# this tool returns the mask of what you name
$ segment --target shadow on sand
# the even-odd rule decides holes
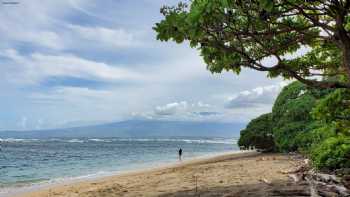
[[[189,197],[187,196],[194,197],[223,197],[221,196],[230,197],[257,197],[286,196],[297,197],[306,196],[310,196],[309,186],[305,183],[296,184],[291,182],[283,181],[279,182],[274,182],[270,184],[263,183],[246,185],[238,185],[221,187],[201,188],[194,189],[179,191],[174,193],[170,193],[159,195],[162,197]]]

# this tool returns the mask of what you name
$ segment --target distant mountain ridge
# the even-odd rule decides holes
[[[68,128],[44,130],[20,131],[0,131],[0,138],[38,138],[36,139],[45,138],[97,138],[120,137],[160,137],[183,136],[193,137],[197,136],[206,137],[239,137],[239,131],[246,125],[243,123],[230,123],[208,122],[175,121],[145,120],[127,120],[129,121],[116,122],[98,125]]]

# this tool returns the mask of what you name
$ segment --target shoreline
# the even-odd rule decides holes
[[[296,160],[289,155],[281,154],[271,154],[259,153],[255,151],[223,153],[213,156],[208,156],[190,159],[182,162],[172,162],[168,164],[154,166],[150,168],[146,168],[122,172],[118,174],[87,180],[83,180],[71,182],[66,182],[37,189],[33,191],[22,192],[11,196],[22,197],[65,197],[63,196],[76,197],[131,196],[190,196],[197,193],[203,196],[222,196],[228,194],[235,196],[270,196],[276,190],[286,187],[290,189],[297,186],[292,186],[288,176],[282,173],[282,171],[295,167]],[[267,179],[269,183],[265,183]]]
[[[187,165],[195,162],[195,163],[220,157],[230,155],[240,155],[248,153],[253,153],[256,151],[246,151],[239,150],[235,151],[229,151],[225,152],[211,153],[200,156],[198,156],[181,161],[162,161],[151,164],[142,165],[137,168],[133,169],[124,170],[118,171],[113,171],[101,172],[73,177],[58,178],[46,181],[31,184],[27,186],[19,187],[10,187],[3,189],[9,192],[3,193],[0,192],[0,197],[9,197],[18,196],[20,197],[28,193],[31,193],[39,191],[67,185],[77,184],[90,181],[95,181],[121,176],[126,176],[134,174],[143,173],[152,171],[163,170],[168,168],[172,168],[179,167],[183,165]]]

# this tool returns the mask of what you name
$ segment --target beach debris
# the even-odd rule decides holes
[[[302,173],[299,173],[295,174],[289,174],[288,176],[293,179],[294,182],[296,183],[301,182],[304,178],[304,174]]]
[[[195,192],[197,195],[198,189],[198,175],[194,175],[193,178],[194,178],[195,186]]]
[[[313,181],[307,177],[305,177],[306,180],[310,186],[310,196],[313,197],[320,197],[320,195],[319,195],[315,185]]]
[[[296,184],[301,184],[306,182],[310,187],[310,191],[309,195],[313,197],[319,197],[323,196],[328,197],[336,196],[343,197],[350,197],[350,193],[349,189],[350,185],[350,175],[345,175],[342,171],[342,178],[336,175],[341,173],[329,174],[321,173],[311,168],[310,161],[307,159],[305,159],[296,163],[297,167],[294,169],[286,171],[279,171],[283,174],[287,174]],[[282,193],[278,195],[282,196],[287,196],[288,192]],[[292,196],[296,194],[288,193]],[[304,195],[298,194],[300,197]],[[347,170],[342,170],[345,171]]]
[[[268,180],[264,178],[260,179],[259,180],[259,181],[264,183],[268,185],[271,185],[272,184],[271,181]]]
[[[310,173],[309,173],[312,177],[314,180],[326,183],[340,183],[340,178],[338,178],[334,175],[329,174],[319,173],[312,172]]]
[[[344,186],[345,187],[350,190],[350,175],[345,175],[344,177],[343,175],[341,182]]]

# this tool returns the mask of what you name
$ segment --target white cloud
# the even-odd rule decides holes
[[[155,109],[155,114],[160,115],[173,115],[180,111],[184,111],[187,110],[188,106],[187,102],[185,101],[181,101],[183,102],[176,102],[167,104],[163,106],[157,106]]]
[[[96,12],[91,11],[87,8],[85,7],[94,7],[96,6],[96,2],[92,2],[88,0],[68,0],[68,1],[73,9],[82,13],[88,16],[94,17],[101,20],[109,21],[113,21],[113,18],[109,18],[102,14],[96,14]]]
[[[9,28],[6,26],[1,26],[0,24],[0,31],[3,34],[7,35],[10,40],[18,42],[30,43],[40,47],[44,47],[46,48],[60,50],[64,48],[64,45],[62,40],[59,35],[55,32],[49,31],[33,31],[29,30],[25,31],[20,30],[16,30],[13,28]]]
[[[191,120],[203,120],[213,118],[209,116],[215,116],[220,114],[219,112],[213,111],[212,111],[215,107],[209,104],[205,103],[201,101],[191,103],[186,101],[183,101],[179,102],[175,102],[166,104],[162,106],[158,106],[154,109],[153,113],[139,113],[135,115],[137,115],[145,117],[151,117],[157,119],[167,118],[170,119]]]
[[[257,87],[251,90],[247,90],[239,92],[239,93],[229,97],[225,106],[227,108],[233,109],[242,108],[251,108],[268,107],[272,106],[273,103],[278,94],[283,87],[289,83],[284,81],[274,85],[263,86]]]
[[[1,5],[0,8],[0,32],[2,36],[0,39],[1,42],[0,47],[7,45],[7,47],[13,47],[13,44],[18,44],[18,42],[22,45],[46,49],[61,50],[65,48],[65,42],[62,36],[61,26],[63,22],[61,19],[70,11],[70,5],[68,1],[48,1],[33,0],[29,1],[20,1],[19,4],[9,6]]]
[[[14,73],[10,73],[11,77],[16,76],[14,80],[18,80],[31,83],[37,83],[49,77],[71,77],[82,78],[91,80],[106,81],[114,81],[126,79],[131,80],[141,80],[142,76],[135,72],[123,68],[119,68],[116,66],[112,66],[102,62],[98,62],[81,58],[70,54],[54,55],[47,55],[39,53],[35,53],[28,56],[22,56],[15,50],[11,49],[0,53],[0,56],[6,57],[13,61],[14,66],[21,68]]]
[[[74,36],[80,39],[85,40],[89,42],[93,42],[93,44],[98,45],[116,47],[128,47],[137,46],[139,43],[134,39],[134,35],[132,33],[120,28],[118,29],[114,29],[103,27],[92,27],[76,25],[69,25],[68,28],[72,30],[72,31],[78,35]]]
[[[252,100],[263,99],[270,92],[275,92],[274,88],[267,85],[281,80],[277,79],[273,82],[262,73],[243,70],[239,77],[229,72],[213,75],[205,69],[205,65],[197,50],[189,48],[188,44],[180,45],[169,42],[160,42],[155,40],[155,32],[150,28],[160,19],[159,10],[164,1],[157,0],[144,0],[140,2],[126,1],[107,1],[103,3],[86,0],[48,1],[33,0],[29,1],[21,1],[19,6],[8,8],[0,6],[0,72],[0,76],[3,80],[0,85],[2,102],[0,106],[3,112],[0,122],[2,128],[21,128],[19,121],[24,114],[27,118],[26,128],[47,128],[70,122],[88,122],[132,119],[130,114],[147,118],[180,120],[246,121],[258,114],[271,109],[271,103],[260,104],[247,110],[241,107],[225,108],[226,103],[247,99],[252,103],[260,103]],[[8,110],[14,113],[14,118],[7,115]],[[73,82],[76,78],[80,79],[78,85]],[[240,92],[232,96],[232,91]]]
[[[96,90],[88,88],[82,87],[57,87],[53,89],[48,93],[34,93],[29,97],[35,101],[40,102],[52,102],[50,101],[57,102],[55,101],[69,102],[75,104],[78,102],[83,102],[87,100],[99,100],[104,98],[108,98],[114,95],[112,91],[102,90]]]

